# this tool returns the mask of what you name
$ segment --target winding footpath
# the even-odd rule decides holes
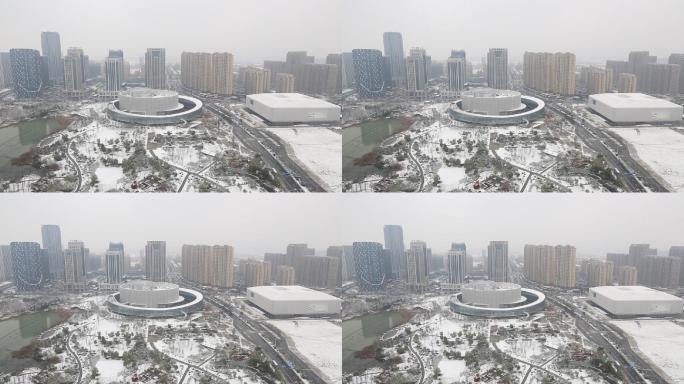
[[[411,353],[415,356],[419,363],[421,371],[421,375],[419,380],[418,380],[416,384],[423,384],[425,377],[425,367],[423,362],[419,354],[413,348],[413,339],[417,336],[417,332],[415,332],[411,337],[409,340],[409,349]]]
[[[75,330],[70,332],[68,338],[67,336],[67,341],[66,346],[68,351],[76,361],[78,366],[79,373],[78,374],[77,381],[76,379],[75,384],[80,384],[82,380],[83,372],[83,367],[80,359],[78,355],[71,347],[71,340],[75,332]]]

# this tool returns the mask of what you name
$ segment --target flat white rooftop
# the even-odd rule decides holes
[[[248,291],[252,291],[263,296],[269,300],[276,301],[309,301],[332,300],[342,300],[334,296],[318,291],[301,286],[294,285],[292,286],[260,286],[248,288]]]
[[[663,108],[682,107],[677,104],[671,102],[667,100],[640,93],[606,93],[602,94],[597,94],[589,96],[613,108]]]
[[[591,288],[589,289],[603,295],[609,299],[615,301],[626,301],[624,302],[645,300],[652,301],[665,301],[680,300],[684,301],[684,299],[678,297],[661,291],[642,286],[600,286]]]
[[[322,108],[339,107],[336,105],[317,98],[297,93],[262,93],[260,94],[252,94],[247,97],[262,103],[272,108],[291,108],[295,109],[308,108]]]

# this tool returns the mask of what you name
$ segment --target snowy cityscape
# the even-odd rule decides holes
[[[684,0],[194,0],[2,0],[0,7],[0,384],[684,384],[684,45]]]
[[[676,383],[683,381],[684,366],[677,355],[684,332],[684,309],[683,246],[672,246],[663,254],[649,244],[631,244],[627,253],[609,253],[604,257],[582,257],[576,246],[525,244],[522,252],[510,246],[508,241],[492,241],[478,253],[470,244],[453,242],[447,252],[439,251],[422,239],[405,242],[406,236],[400,225],[384,225],[384,242],[355,242],[349,247],[353,257],[353,281],[346,284],[343,296],[343,362],[345,383]]]
[[[174,194],[151,201],[123,196],[118,198],[94,194],[108,204],[91,203],[91,198],[71,195],[57,205],[60,194],[46,200],[36,196],[30,219],[12,227],[3,226],[0,231],[0,383],[148,383],[333,384],[342,382],[342,330],[340,317],[342,301],[339,297],[341,246],[325,246],[328,240],[313,240],[318,249],[303,242],[287,242],[317,233],[308,223],[319,215],[325,215],[325,209],[300,215],[309,220],[263,239],[261,234],[271,232],[302,203],[294,201],[286,207],[275,200],[245,198],[207,211],[214,203]],[[224,223],[224,216],[266,208],[273,216],[270,223]],[[187,202],[204,212],[192,231],[170,219],[190,213]],[[128,209],[149,217],[145,222],[131,223]],[[64,218],[56,224],[42,224],[42,219],[55,214]],[[67,214],[78,207],[85,210],[76,220]],[[172,211],[165,209],[170,205],[178,207]],[[115,232],[120,238],[108,239]],[[51,207],[48,213],[40,207]],[[8,206],[3,212],[15,210]]]

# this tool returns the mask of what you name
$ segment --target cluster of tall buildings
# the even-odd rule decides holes
[[[430,80],[446,74],[448,94],[457,94],[464,89],[472,74],[472,66],[466,59],[466,53],[462,50],[453,50],[445,63],[433,63],[431,56],[427,54],[424,48],[418,47],[411,48],[406,56],[404,52],[402,35],[397,32],[384,32],[383,37],[384,56],[382,51],[375,49],[355,49],[350,53],[342,54],[343,73],[353,73],[354,85],[359,96],[365,98],[371,98],[381,96],[393,88],[405,90],[409,96],[425,95]],[[493,48],[488,51],[486,62],[484,66],[485,78],[489,87],[499,89],[509,89],[508,51],[504,48]],[[352,65],[349,69],[345,62],[345,54],[352,58]]]
[[[89,58],[80,47],[69,47],[65,56],[63,54],[59,32],[41,32],[41,51],[33,49],[12,49],[8,52],[0,52],[0,87],[11,86],[14,90],[16,95],[21,98],[30,98],[38,96],[42,90],[51,85],[56,86],[61,85],[67,95],[79,97],[84,95],[86,88],[86,81],[92,77],[104,72],[105,82],[104,89],[99,92],[106,96],[115,96],[121,89],[122,84],[127,81],[131,66],[125,61],[121,50],[110,50],[101,67],[99,63],[91,64]],[[149,67],[150,71],[146,73],[146,82],[150,87],[161,88],[165,87],[164,49],[153,49],[147,51],[145,67]]]
[[[227,52],[215,53],[193,52],[183,52],[181,55],[181,82],[186,87],[205,92],[215,93],[225,95],[233,95],[233,68],[234,62],[233,55]]]
[[[527,279],[543,284],[556,286],[564,288],[574,288],[576,285],[576,250],[574,246],[564,245],[531,245],[529,244],[524,246],[524,272]]]
[[[244,87],[244,91],[245,95],[264,93],[271,90],[271,69],[264,69],[253,67],[247,67],[242,69],[241,76]]]
[[[247,259],[240,259],[238,268],[239,274],[242,278],[243,286],[248,287],[270,285],[272,281],[272,272],[271,263],[267,261],[262,261]]]
[[[264,262],[270,263],[271,271],[270,275],[274,277],[280,276],[289,281],[292,278],[296,284],[314,288],[323,288],[334,289],[344,278],[341,268],[343,261],[342,247],[334,246],[329,247],[326,251],[326,256],[316,256],[314,248],[309,248],[307,244],[289,244],[286,249],[286,253],[266,253],[264,256]],[[290,268],[280,268],[284,266]]]
[[[385,225],[384,230],[384,245],[377,242],[353,242],[351,249],[353,258],[342,257],[346,268],[355,271],[351,276],[357,283],[361,291],[376,291],[384,289],[387,283],[391,281],[403,281],[408,289],[418,291],[422,290],[427,287],[430,274],[445,267],[448,274],[447,284],[462,284],[473,270],[473,258],[467,254],[465,243],[453,243],[447,253],[445,258],[433,257],[432,250],[425,241],[419,240],[410,241],[408,248],[405,245],[402,226],[396,225]],[[487,256],[487,269],[490,280],[499,281],[509,281],[508,245],[507,241],[491,241],[488,247]]]
[[[570,53],[527,52],[526,52],[525,51],[523,67],[524,85],[532,89],[564,95],[574,95],[576,91],[576,59],[574,54]]]
[[[263,70],[267,71],[270,75],[268,83],[274,86],[276,91],[284,93],[295,92],[318,95],[333,95],[340,92],[346,80],[345,73],[342,68],[343,64],[342,54],[331,54],[327,55],[325,63],[315,63],[314,58],[305,51],[291,51],[286,54],[286,61],[278,61],[270,60],[264,61]],[[246,94],[249,94],[246,83]],[[267,90],[272,89],[268,86]],[[280,76],[284,74],[289,76]]]
[[[622,276],[623,272],[629,276],[634,275],[637,282],[642,285],[653,287],[658,287],[673,288],[684,285],[684,247],[680,246],[675,246],[671,247],[667,256],[658,256],[657,249],[651,248],[649,244],[631,244],[628,253],[609,253],[606,258],[607,262],[611,263],[618,276]]]
[[[627,61],[608,60],[606,63],[606,71],[612,74],[610,81],[606,81],[606,91],[617,89],[623,91],[619,88],[630,90],[634,89],[637,92],[653,94],[674,95],[684,92],[684,81],[682,73],[682,66],[684,66],[684,54],[672,54],[669,58],[668,63],[658,63],[656,56],[652,56],[648,51],[634,51],[629,53]],[[622,76],[622,74],[634,75],[632,76]]]
[[[82,241],[72,240],[63,248],[60,226],[54,225],[43,225],[41,228],[42,244],[35,242],[13,242],[8,245],[0,246],[0,280],[13,280],[19,291],[27,291],[41,289],[48,281],[52,280],[61,282],[66,290],[85,290],[87,286],[87,273],[101,268],[101,257],[97,255],[91,255],[89,250]],[[104,257],[105,277],[106,284],[118,285],[130,268],[130,260],[124,255],[123,243],[111,243]]]
[[[612,262],[602,260],[590,259],[583,259],[580,265],[580,272],[585,279],[589,287],[612,285],[614,278],[614,266]]]
[[[232,246],[226,245],[183,245],[181,256],[182,276],[184,279],[206,285],[228,288],[233,286],[234,264],[234,251]]]

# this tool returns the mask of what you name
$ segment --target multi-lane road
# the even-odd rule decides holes
[[[648,362],[632,349],[627,339],[622,335],[620,331],[582,311],[580,307],[571,304],[562,296],[538,284],[525,279],[521,273],[514,273],[514,281],[519,284],[545,292],[546,299],[574,319],[577,328],[585,337],[603,348],[605,352],[614,364],[616,369],[624,381],[628,384],[643,383],[645,378],[653,384],[667,384],[668,382],[652,369]]]
[[[275,369],[285,381],[287,383],[299,383],[326,384],[326,382],[300,358],[297,354],[290,350],[286,340],[281,336],[260,322],[252,320],[240,312],[233,306],[224,302],[223,300],[210,296],[205,296],[205,299],[214,305],[226,314],[232,318],[234,326],[247,339],[262,350],[270,360],[274,362]]]
[[[193,92],[188,89],[184,90],[203,102],[205,108],[230,125],[233,133],[242,144],[253,152],[259,154],[267,166],[273,169],[284,190],[288,192],[326,192],[325,188],[318,182],[299,164],[291,158],[283,141],[276,136],[263,130],[249,127],[244,124],[236,113],[213,101]]]
[[[171,279],[182,286],[187,286],[201,292],[206,300],[232,319],[234,326],[238,332],[262,351],[272,362],[277,375],[283,379],[285,383],[300,384],[308,383],[315,384],[328,384],[313,368],[291,349],[286,339],[276,330],[259,321],[250,318],[232,304],[225,301],[202,288],[202,286],[182,280],[176,273],[171,273]]]
[[[670,192],[667,188],[648,170],[632,156],[627,145],[622,138],[606,129],[599,128],[592,125],[590,121],[581,117],[561,104],[531,89],[525,89],[525,91],[545,101],[547,107],[573,125],[578,136],[587,146],[604,157],[613,170],[616,177],[627,192]]]

